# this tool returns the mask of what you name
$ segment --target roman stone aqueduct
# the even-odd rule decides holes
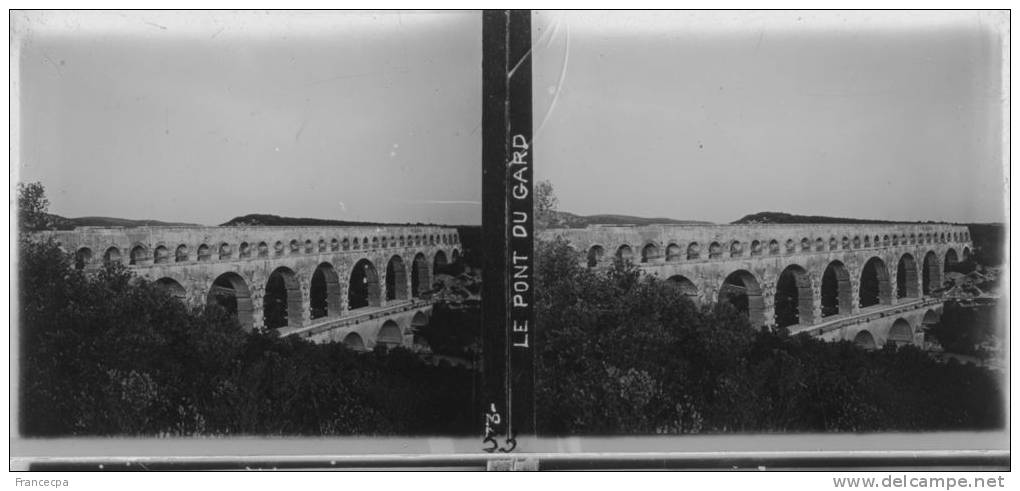
[[[190,305],[218,304],[228,310],[247,329],[277,328],[281,335],[297,335],[317,342],[340,341],[357,350],[371,349],[377,344],[423,348],[424,341],[414,335],[416,328],[427,324],[433,303],[428,299],[437,271],[460,256],[460,240],[455,228],[429,226],[413,227],[240,227],[158,227],[112,228],[80,227],[70,231],[40,232],[39,236],[50,237],[75,256],[76,268],[95,269],[106,263],[121,262],[141,277],[163,286]]]
[[[923,342],[923,326],[939,321],[943,303],[940,296],[947,270],[970,255],[972,244],[967,227],[942,224],[813,224],[797,225],[759,224],[749,225],[631,226],[593,226],[583,229],[552,229],[541,232],[540,239],[564,238],[590,268],[606,267],[616,258],[638,264],[644,271],[672,282],[695,302],[729,301],[747,313],[752,325],[760,327],[785,327],[793,333],[805,332],[830,340],[851,340],[868,348],[878,347],[890,342],[900,344]]]

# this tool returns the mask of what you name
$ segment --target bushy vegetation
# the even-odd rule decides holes
[[[998,428],[1003,425],[1002,394],[997,375],[981,367],[936,362],[914,346],[868,352],[848,342],[828,343],[810,337],[753,331],[745,317],[727,304],[698,307],[668,282],[644,274],[635,267],[619,263],[610,270],[595,271],[584,268],[577,255],[564,241],[540,242],[537,247],[536,317],[539,323],[537,402],[541,434],[663,434],[715,432],[840,432],[950,430]]]
[[[189,308],[157,285],[137,278],[120,265],[88,273],[74,269],[72,259],[54,244],[22,239],[20,243],[20,303],[18,308],[21,346],[20,429],[27,436],[110,435],[308,435],[473,434],[477,431],[472,393],[472,373],[465,369],[429,366],[411,352],[399,348],[358,354],[339,344],[316,345],[299,339],[244,332],[233,318],[218,308]]]
[[[996,340],[1004,337],[998,328],[1003,320],[998,317],[1002,313],[993,305],[964,306],[956,302],[946,302],[939,322],[930,328],[930,333],[947,352],[976,356],[983,359],[989,358],[991,354],[986,350],[987,346],[994,344]]]

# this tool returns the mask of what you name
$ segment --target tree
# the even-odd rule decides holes
[[[1001,381],[995,373],[981,367],[939,363],[917,348],[888,345],[884,350],[866,351],[849,342],[827,342],[805,335],[791,336],[784,332],[759,332],[752,328],[746,315],[727,302],[697,306],[680,289],[621,260],[608,269],[584,268],[579,254],[563,239],[536,242],[536,402],[540,432],[547,434],[635,434],[729,432],[923,431],[1001,428],[1004,419]]]
[[[18,193],[19,227],[25,231],[35,231],[48,229],[50,224],[48,213],[49,202],[45,195],[45,190],[42,184],[38,182],[31,183],[19,183],[18,188]]]
[[[550,227],[556,223],[556,215],[558,204],[558,200],[555,195],[552,183],[546,179],[535,184],[534,193],[534,204],[535,222],[536,228],[542,229]]]
[[[19,252],[20,398],[20,429],[25,436],[120,435],[315,435],[470,434],[478,431],[472,388],[473,373],[467,369],[429,366],[416,355],[400,348],[359,354],[338,343],[316,344],[293,337],[279,337],[276,332],[245,333],[234,316],[218,305],[192,309],[157,284],[137,277],[121,264],[111,264],[93,272],[74,269],[72,258],[51,241],[23,235]]]

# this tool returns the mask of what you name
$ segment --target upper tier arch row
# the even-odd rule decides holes
[[[461,242],[456,229],[447,227],[165,227],[103,228],[83,227],[70,231],[39,232],[39,236],[50,237],[66,250],[74,253],[78,267],[96,266],[106,263],[121,263],[132,266],[275,258],[336,252],[394,249],[401,248],[457,246]]]
[[[712,225],[695,226],[591,227],[583,229],[552,229],[541,232],[543,238],[564,237],[577,251],[585,253],[589,267],[593,267],[610,263],[614,257],[641,263],[672,262],[788,255],[837,251],[877,249],[942,244],[972,247],[969,231],[966,226],[925,224],[921,225],[866,225],[858,226],[836,225]]]

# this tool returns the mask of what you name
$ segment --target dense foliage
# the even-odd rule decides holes
[[[947,352],[976,356],[987,359],[991,354],[985,349],[1003,337],[998,328],[1002,322],[999,316],[1003,313],[992,304],[984,304],[972,306],[962,305],[957,302],[946,302],[939,323],[933,326],[930,333]]]
[[[994,266],[1003,265],[1005,261],[1005,250],[1007,243],[1006,231],[1003,223],[990,223],[988,224],[968,224],[968,227],[974,247],[973,256],[973,261],[984,266]]]
[[[562,240],[537,244],[536,315],[539,325],[537,398],[540,432],[556,434],[656,434],[660,433],[933,430],[995,428],[1003,425],[1002,396],[997,375],[981,367],[938,363],[914,347],[868,352],[848,342],[829,343],[805,336],[755,332],[744,317],[728,305],[696,306],[668,282],[644,274],[632,266],[619,264],[605,272],[584,269],[576,253]]]
[[[472,393],[472,373],[466,369],[430,366],[404,349],[358,354],[339,344],[316,345],[297,339],[243,332],[234,319],[217,308],[190,309],[156,285],[137,278],[119,265],[88,273],[74,269],[70,258],[54,244],[21,240],[20,245],[20,291],[19,318],[21,350],[20,402],[20,431],[29,436],[106,435],[212,435],[473,434],[477,431]]]
[[[20,230],[33,231],[45,230],[50,228],[51,222],[50,218],[47,212],[49,203],[48,199],[45,196],[45,190],[42,184],[38,182],[32,183],[18,183],[18,217]]]

